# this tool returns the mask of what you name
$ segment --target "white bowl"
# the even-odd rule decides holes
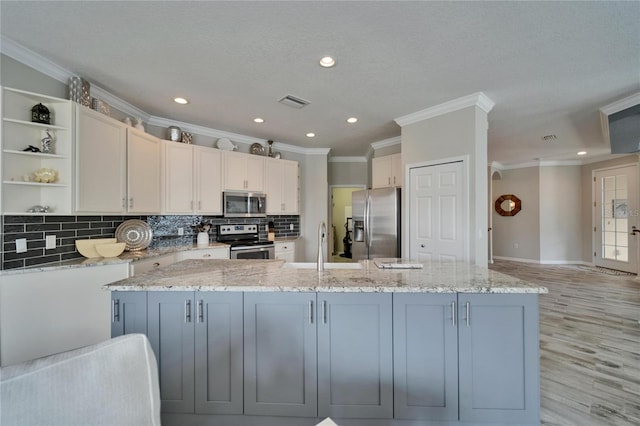
[[[119,256],[125,249],[127,243],[121,242],[123,243],[117,243],[95,244],[95,248],[98,254],[106,258]]]
[[[118,242],[116,238],[104,238],[102,239],[92,239],[76,240],[75,243],[76,249],[79,253],[85,257],[89,258],[102,257],[95,248],[95,244],[103,244],[114,243]]]

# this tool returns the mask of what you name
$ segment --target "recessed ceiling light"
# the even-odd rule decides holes
[[[175,102],[182,105],[188,104],[190,102],[186,99],[181,97],[176,97],[175,99],[174,97],[174,102]]]
[[[346,120],[347,123],[352,124],[356,123],[358,120],[359,119],[355,117],[351,117]]]
[[[336,62],[335,59],[330,56],[326,56],[322,58],[321,59],[319,63],[322,67],[329,68],[335,66]]]
[[[576,153],[578,154],[576,155],[585,155],[588,153],[585,151],[581,151]]]
[[[315,133],[310,132],[305,135],[310,138],[311,138],[315,137]]]
[[[265,121],[264,119],[257,117],[256,119],[255,117],[253,121],[256,123],[264,123]]]

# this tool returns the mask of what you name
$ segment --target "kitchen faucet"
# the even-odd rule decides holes
[[[326,225],[324,221],[321,221],[318,230],[318,246],[317,267],[317,271],[320,272],[324,271],[324,267],[323,248],[324,243],[326,234]]]

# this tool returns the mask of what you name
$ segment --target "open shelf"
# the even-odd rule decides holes
[[[39,123],[17,119],[7,118],[3,118],[3,122],[12,123],[29,126],[45,129],[64,130],[69,130],[69,128],[50,124]]]
[[[60,159],[64,159],[69,157],[65,155],[50,154],[35,152],[25,151],[21,151],[8,149],[4,149],[3,152],[9,154],[21,155],[28,156],[45,158]]]

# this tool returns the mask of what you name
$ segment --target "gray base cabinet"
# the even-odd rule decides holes
[[[459,327],[459,369],[460,421],[470,421],[515,424],[539,424],[540,395],[539,390],[539,344],[538,321],[538,295],[508,294],[459,294],[458,301],[460,322]]]
[[[446,420],[458,420],[458,329],[455,314],[457,294],[394,294],[394,390],[395,418],[402,419]]]
[[[537,295],[507,294],[454,294],[448,295],[426,294],[394,294],[394,338],[395,418],[471,422],[498,424],[539,424],[539,359],[538,310]]]
[[[147,292],[113,292],[111,299],[111,338],[127,334],[138,333],[147,334]]]
[[[392,304],[392,295],[388,293],[318,293],[318,301],[320,312],[318,326],[318,417],[388,419],[393,417]]]
[[[280,293],[245,293],[244,328],[244,396],[245,414],[275,416],[317,417],[317,377],[316,348],[315,293]]]
[[[144,333],[148,336],[158,363],[162,413],[235,414],[243,414],[243,378],[242,364],[243,354],[242,327],[243,293],[165,292],[113,292],[112,297],[112,337],[132,333]]]

